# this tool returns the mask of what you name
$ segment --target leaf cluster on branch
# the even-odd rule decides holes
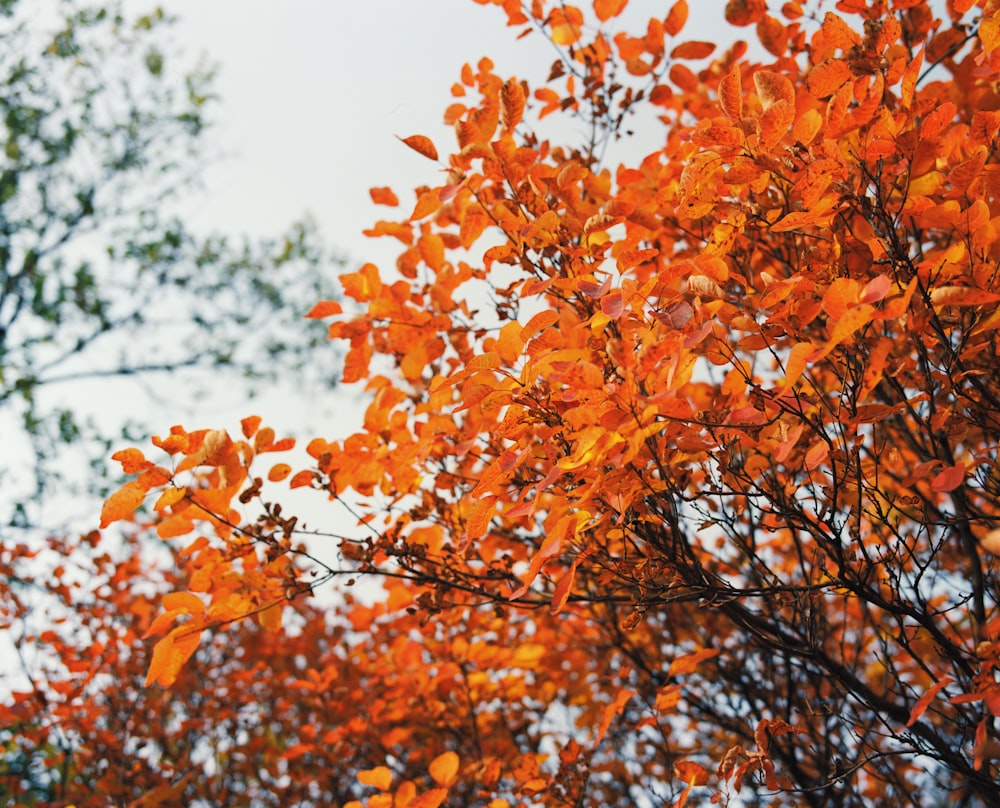
[[[395,268],[367,265],[340,277],[346,302],[321,301],[311,313],[347,344],[344,380],[364,383],[370,402],[357,434],[313,438],[305,468],[260,457],[289,447],[252,417],[239,434],[177,427],[154,443],[168,458],[155,462],[134,448],[115,455],[135,478],[106,501],[102,525],[131,518],[179,544],[179,586],[139,622],[155,643],[146,678],[163,696],[200,687],[199,655],[207,642],[241,656],[243,670],[260,670],[298,724],[272,741],[278,760],[259,770],[308,790],[297,804],[436,805],[780,805],[996,805],[1000,648],[997,448],[1000,424],[998,177],[1000,5],[985,1],[845,0],[831,4],[730,0],[726,20],[754,32],[764,51],[685,38],[686,0],[628,32],[623,0],[588,5],[497,0],[512,27],[540,32],[560,53],[545,82],[498,75],[488,58],[463,69],[446,114],[456,140],[447,150],[424,134],[403,141],[439,167],[440,184],[417,188],[411,203],[367,232],[400,243]],[[350,536],[310,530],[280,503],[292,487],[349,508],[358,525]],[[663,147],[612,167],[605,158],[632,124],[661,128]],[[591,136],[578,145],[539,136],[537,121],[552,114],[586,122]],[[342,600],[322,611],[309,592],[329,578],[345,582]],[[364,576],[383,582],[375,603],[346,588]],[[270,649],[297,641],[294,680]],[[377,188],[373,200],[398,209],[395,191]],[[182,783],[187,800],[203,799],[196,777]]]

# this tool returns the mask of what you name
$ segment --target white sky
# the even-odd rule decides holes
[[[181,43],[193,55],[202,55],[221,66],[216,86],[221,96],[213,138],[232,158],[208,172],[209,196],[195,208],[198,219],[226,230],[270,234],[307,211],[314,216],[331,245],[345,252],[354,267],[370,259],[388,266],[397,254],[390,241],[366,239],[360,232],[391,211],[371,204],[367,191],[372,186],[391,185],[405,206],[413,199],[412,188],[438,181],[437,167],[399,142],[395,136],[430,135],[444,155],[454,144],[454,134],[441,120],[463,63],[490,56],[501,76],[517,75],[539,86],[556,54],[549,43],[536,33],[519,42],[499,7],[478,5],[472,0],[284,0],[163,0],[166,11],[178,14]],[[711,18],[721,21],[723,0],[696,1],[682,38],[712,38]],[[645,21],[651,15],[664,15],[672,3],[632,0],[629,18]],[[737,31],[722,23],[727,38]]]

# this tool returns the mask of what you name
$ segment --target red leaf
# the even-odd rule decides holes
[[[959,487],[964,482],[966,466],[964,462],[960,462],[955,465],[946,468],[934,477],[931,484],[933,490],[939,492],[946,492],[951,491]]]
[[[601,299],[601,308],[603,313],[611,318],[616,318],[620,316],[624,310],[624,304],[621,289],[613,289]]]

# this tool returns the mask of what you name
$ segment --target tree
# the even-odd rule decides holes
[[[136,702],[126,666],[141,664],[143,648],[117,616],[137,582],[126,571],[168,587],[174,582],[147,565],[148,543],[71,539],[70,528],[118,483],[106,474],[109,446],[124,435],[148,434],[156,406],[190,407],[200,391],[217,393],[220,380],[249,394],[266,382],[294,378],[312,390],[324,389],[333,378],[309,362],[312,350],[324,341],[323,329],[301,329],[301,316],[317,296],[331,293],[318,267],[331,261],[308,220],[278,237],[254,238],[202,232],[184,212],[214,147],[208,134],[214,109],[211,70],[186,64],[170,36],[172,20],[157,8],[146,14],[127,12],[116,2],[0,0],[0,427],[3,437],[0,555],[5,577],[0,587],[1,658],[0,803],[53,802],[74,782],[143,782],[141,775],[108,768],[109,748],[122,760],[139,748],[126,706]],[[149,747],[159,727],[139,708],[133,722]],[[144,704],[156,716],[156,700]]]
[[[168,35],[171,20],[158,9],[146,15],[126,14],[116,5],[63,0],[31,4],[8,0],[0,5],[0,136],[5,144],[0,179],[0,410],[5,432],[5,501],[0,518],[19,527],[56,529],[46,497],[56,491],[64,513],[67,486],[90,490],[112,440],[121,439],[121,424],[103,414],[112,396],[131,401],[133,414],[148,410],[163,377],[194,391],[207,370],[229,372],[235,378],[275,378],[275,372],[301,368],[322,334],[289,326],[325,287],[315,265],[327,260],[310,223],[293,226],[285,237],[255,240],[198,232],[184,219],[182,200],[190,197],[211,145],[205,136],[212,111],[211,72],[184,65]],[[134,434],[147,434],[151,427],[141,416],[131,417]],[[19,459],[26,454],[35,457],[30,469]],[[74,454],[84,461],[78,469],[68,458]],[[87,398],[101,400],[87,410]]]
[[[340,277],[351,310],[325,300],[310,312],[349,344],[343,379],[365,384],[371,398],[362,430],[343,439],[313,438],[305,469],[261,457],[291,448],[251,416],[240,433],[176,428],[153,444],[169,458],[159,463],[133,448],[115,455],[133,478],[105,502],[102,524],[134,517],[166,538],[185,536],[179,588],[165,595],[145,634],[156,639],[146,680],[157,694],[196,686],[199,642],[227,637],[243,653],[248,621],[279,636],[322,637],[346,620],[334,650],[316,649],[298,680],[276,677],[274,693],[303,712],[286,759],[303,762],[291,776],[314,786],[301,804],[434,805],[683,805],[688,801],[780,805],[997,804],[998,634],[998,350],[997,155],[1000,6],[951,0],[940,15],[930,3],[840,0],[835,7],[730,0],[727,22],[754,30],[763,51],[684,38],[685,0],[631,32],[617,30],[625,0],[595,0],[592,6],[498,1],[513,28],[540,31],[561,53],[545,83],[497,75],[488,59],[464,68],[446,116],[458,145],[443,161],[427,135],[403,141],[446,170],[441,185],[417,188],[413,208],[369,231],[401,242],[395,273],[368,264]],[[350,536],[306,529],[286,505],[286,488],[313,490],[358,518]],[[384,596],[372,605],[345,595],[321,620],[306,597],[324,580],[381,579]],[[613,167],[605,159],[631,126],[662,129],[663,148]],[[548,115],[584,120],[591,136],[575,147],[539,135]],[[373,199],[396,206],[392,190],[373,189]],[[358,777],[345,795],[343,769]]]

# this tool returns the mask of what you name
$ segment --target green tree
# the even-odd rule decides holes
[[[206,138],[213,107],[211,70],[184,65],[170,38],[170,19],[160,8],[143,15],[126,14],[119,4],[58,0],[44,2],[8,0],[0,5],[0,421],[5,429],[5,454],[17,463],[0,470],[6,494],[0,518],[18,526],[57,527],[36,513],[57,479],[61,498],[71,486],[94,486],[110,439],[122,436],[118,413],[125,409],[136,423],[158,398],[183,406],[176,390],[201,390],[222,371],[235,380],[275,380],[280,373],[304,369],[309,350],[325,336],[322,328],[304,330],[296,322],[324,288],[320,265],[327,261],[312,224],[300,223],[278,238],[256,239],[201,233],[181,216],[181,201],[188,199],[214,146]],[[110,418],[99,412],[111,400],[117,403]],[[28,475],[23,453],[34,457]]]

